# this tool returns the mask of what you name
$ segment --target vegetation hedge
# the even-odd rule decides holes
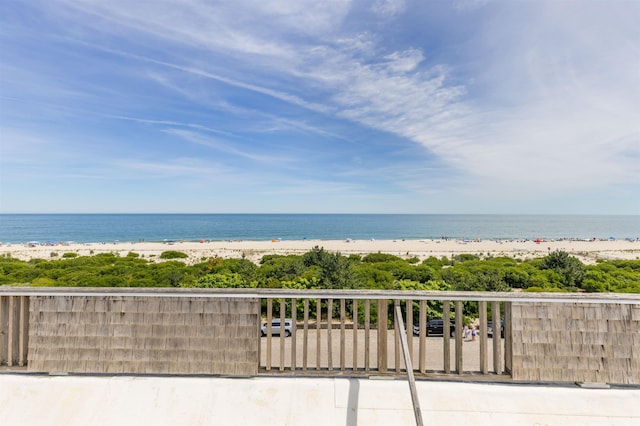
[[[123,257],[110,253],[76,257],[64,254],[61,258],[24,261],[6,256],[0,258],[0,285],[64,286],[77,287],[184,287],[209,288],[350,289],[493,291],[570,292],[607,292],[640,293],[640,260],[602,260],[593,265],[585,265],[578,259],[562,251],[553,252],[543,258],[520,260],[507,257],[489,257],[484,259],[472,254],[456,255],[452,259],[431,257],[421,261],[381,253],[369,254],[362,257],[355,255],[346,256],[316,247],[302,255],[265,255],[257,265],[246,259],[205,258],[195,265],[188,265],[183,261],[188,255],[174,251],[162,252],[163,263],[145,259],[132,252]],[[442,301],[427,301],[428,317],[442,316]],[[464,302],[465,323],[477,315],[477,302]],[[371,321],[377,320],[376,304],[371,306]],[[418,321],[419,305],[416,301],[413,320]],[[317,301],[309,300],[311,312],[315,312]],[[286,300],[287,313],[291,312],[291,300]],[[274,302],[274,315],[278,315],[279,304]],[[351,312],[352,301],[347,301],[347,311]],[[302,311],[302,300],[298,300],[298,312]],[[361,318],[365,312],[361,305],[358,311]],[[389,307],[390,322],[393,310]]]
[[[155,262],[131,253],[124,257],[111,253],[74,257],[75,253],[64,254],[61,258],[24,261],[5,256],[0,258],[0,284],[23,285],[110,287],[243,287],[266,288],[434,290],[481,291],[567,291],[640,293],[640,260],[602,260],[593,265],[586,265],[564,251],[553,252],[543,258],[520,260],[507,257],[490,257],[483,259],[471,254],[457,255],[451,259],[431,257],[420,262],[414,258],[406,260],[390,254],[376,253],[361,257],[354,255],[346,256],[315,247],[304,255],[265,255],[257,265],[246,259],[224,259],[212,257],[193,265],[186,265],[181,259],[188,258],[184,252],[166,251],[159,256],[164,262]]]

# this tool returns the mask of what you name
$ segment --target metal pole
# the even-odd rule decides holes
[[[414,409],[415,418],[417,426],[423,426],[423,423],[419,400],[417,392],[411,359],[408,349],[407,337],[401,310],[399,303],[396,300],[395,311],[395,315],[398,326],[405,363],[409,384],[412,401]]]

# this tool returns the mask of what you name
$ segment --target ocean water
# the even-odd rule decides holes
[[[0,214],[0,243],[21,243],[30,241],[49,242],[72,241],[76,242],[155,241],[173,240],[178,241],[218,240],[262,240],[281,239],[285,240],[400,239],[435,239],[445,237],[459,239],[524,239],[597,238],[636,239],[640,237],[640,216],[542,215],[446,215],[340,214]]]

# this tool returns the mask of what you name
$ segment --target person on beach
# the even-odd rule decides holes
[[[468,326],[466,325],[464,325],[463,330],[463,336],[465,340],[469,340],[469,336],[470,330]]]
[[[472,333],[472,341],[475,341],[476,339],[477,331],[475,326],[472,326],[471,335]]]

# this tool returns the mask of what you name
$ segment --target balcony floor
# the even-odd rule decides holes
[[[241,378],[149,376],[48,376],[6,371],[0,374],[0,418],[3,426],[38,425],[204,425],[214,424],[237,425],[415,425],[407,380],[385,380],[342,378],[305,378],[275,377]],[[522,425],[635,425],[640,424],[640,388],[585,389],[574,386],[559,386],[433,381],[417,381],[417,387],[425,424]]]

